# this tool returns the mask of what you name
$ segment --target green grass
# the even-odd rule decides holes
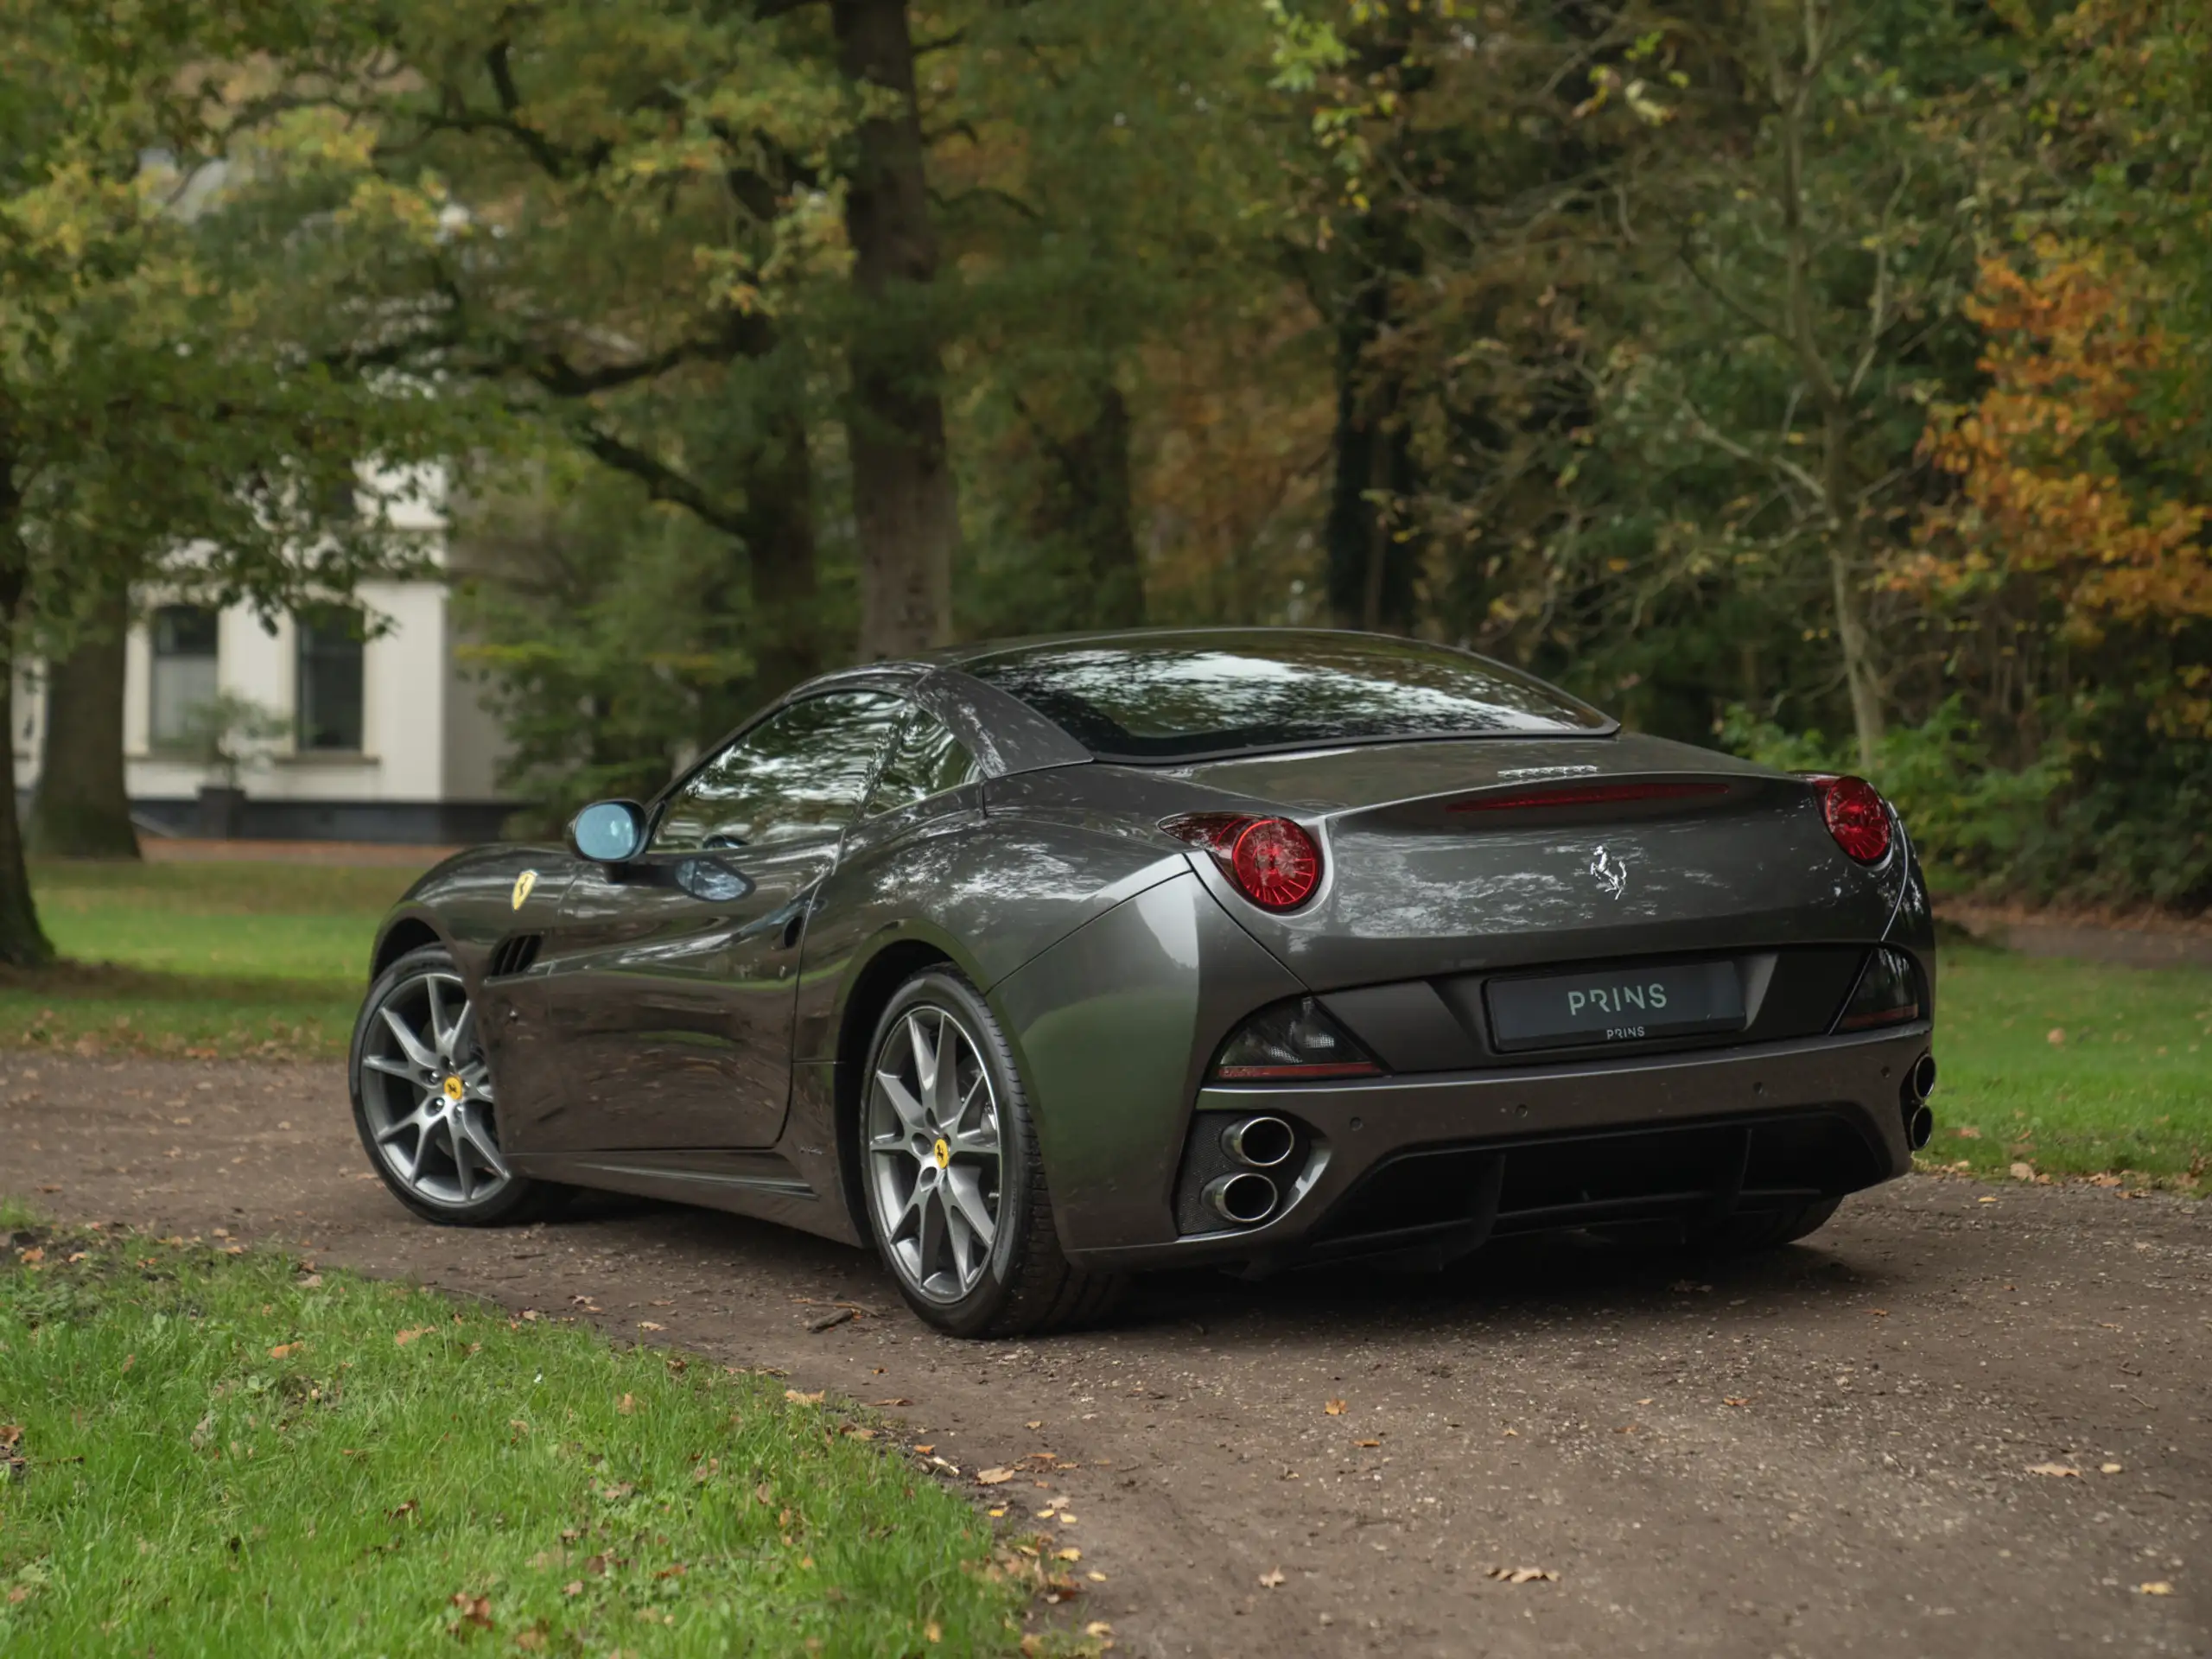
[[[1962,1167],[1982,1175],[2005,1175],[2015,1163],[2052,1176],[2118,1175],[2201,1191],[2212,1155],[2212,972],[2193,968],[2145,969],[2025,957],[1966,946],[1943,951],[1939,968],[1937,1133],[1921,1160],[1923,1167]]]
[[[226,1255],[175,1240],[18,1233],[0,1276],[0,1654],[198,1656],[511,1654],[671,1656],[993,1654],[1014,1650],[1031,1573],[995,1567],[989,1523],[861,1428],[766,1378],[644,1349],[620,1351],[580,1327],[514,1321],[421,1290],[303,1268],[272,1254]]]
[[[0,975],[0,1044],[106,1052],[319,1056],[343,1053],[365,982],[367,955],[377,923],[416,874],[409,868],[245,863],[155,863],[38,861],[31,873],[44,928],[67,963],[48,973]]]

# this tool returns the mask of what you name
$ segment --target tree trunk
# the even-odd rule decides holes
[[[858,160],[847,191],[846,223],[861,304],[850,345],[849,445],[860,551],[861,601],[860,657],[863,661],[912,654],[944,644],[950,639],[951,570],[959,533],[956,481],[951,472],[940,390],[942,362],[930,301],[939,256],[927,195],[906,0],[833,0],[832,15],[842,73],[865,90],[893,94],[896,107],[861,121],[857,134]]]
[[[54,954],[39,924],[29,883],[17,812],[14,772],[14,638],[26,581],[19,523],[20,497],[16,488],[11,447],[0,441],[0,744],[5,747],[9,761],[4,788],[0,788],[0,963],[27,968],[50,963]]]
[[[124,763],[124,674],[128,611],[127,591],[121,584],[103,600],[86,636],[74,652],[48,670],[44,740],[37,789],[25,830],[29,850],[48,856],[135,859],[141,853],[130,814]]]
[[[1849,410],[1839,400],[1831,402],[1826,414],[1823,484],[1827,495],[1828,521],[1827,543],[1836,623],[1861,771],[1873,772],[1885,727],[1878,678],[1873,666],[1871,637],[1866,623],[1858,573],[1858,524],[1853,514],[1848,446],[1851,418]]]
[[[1853,715],[1857,749],[1861,770],[1870,773],[1875,769],[1885,724],[1877,681],[1872,666],[1870,636],[1863,617],[1850,538],[1839,533],[1830,536],[1829,557],[1837,628]]]
[[[1410,448],[1404,432],[1392,423],[1398,392],[1395,384],[1366,385],[1365,355],[1384,327],[1388,276],[1381,274],[1365,282],[1338,321],[1338,398],[1332,494],[1325,529],[1327,596],[1336,626],[1376,631],[1409,632],[1414,620],[1413,550],[1393,535],[1386,501],[1411,489],[1414,480]]]
[[[753,702],[758,708],[821,671],[822,641],[818,625],[813,483],[804,413],[795,399],[776,411],[761,448],[753,458],[747,484],[742,529],[749,556],[754,625]]]

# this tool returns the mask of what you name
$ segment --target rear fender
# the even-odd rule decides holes
[[[1094,918],[1007,976],[989,998],[1014,1045],[1032,1107],[1061,1242],[1069,1251],[1112,1248],[1173,1239],[1172,1188],[1204,1069],[1231,1028],[1251,1010],[1305,988],[1234,923],[1187,869]]]

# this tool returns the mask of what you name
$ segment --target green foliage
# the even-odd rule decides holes
[[[46,1237],[36,1262],[13,1255],[0,1273],[0,1396],[9,1400],[15,1478],[0,1480],[0,1648],[51,1653],[434,1655],[481,1637],[502,1649],[635,1654],[1013,1652],[1022,1592],[991,1567],[991,1532],[971,1507],[867,1440],[838,1433],[836,1414],[787,1397],[780,1381],[641,1348],[617,1349],[585,1330],[461,1307],[430,1292],[306,1268],[276,1255],[232,1256],[185,1241],[79,1233]]]
[[[461,659],[485,678],[488,702],[500,714],[510,746],[501,781],[527,805],[513,827],[518,833],[552,837],[585,802],[607,798],[650,798],[679,766],[737,722],[752,701],[754,664],[744,601],[728,592],[733,577],[727,543],[693,518],[650,503],[634,482],[601,469],[572,466],[533,473],[534,492],[475,502],[461,516],[455,601]]]

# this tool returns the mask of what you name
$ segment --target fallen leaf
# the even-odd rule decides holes
[[[1728,1396],[1722,1399],[1725,1406],[1739,1408],[1747,1406],[1750,1402],[1748,1397],[1738,1396]]]
[[[1073,1562],[1081,1560],[1081,1553],[1079,1549],[1071,1547],[1060,1549],[1055,1552],[1056,1559],[1065,1561]]]
[[[1363,1448],[1379,1448],[1380,1440],[1373,1439],[1362,1439],[1355,1441],[1355,1446]]]
[[[1101,1620],[1095,1620],[1087,1624],[1083,1629],[1086,1636],[1095,1639],[1103,1639],[1112,1635],[1112,1628],[1109,1623]]]
[[[581,1580],[573,1580],[563,1586],[563,1594],[568,1597],[575,1597],[582,1592],[584,1586]]]
[[[1014,1471],[1009,1469],[995,1467],[979,1471],[976,1478],[978,1483],[986,1485],[994,1485],[1006,1483],[1014,1478]]]
[[[417,1500],[411,1498],[388,1512],[388,1518],[394,1520],[404,1519],[419,1513],[419,1504]]]
[[[2008,1166],[2008,1174],[2016,1180],[2031,1181],[2036,1178],[2036,1173],[2032,1166],[2024,1161],[2014,1161]]]
[[[2148,1581],[2137,1586],[2138,1593],[2157,1596],[2168,1596],[2173,1594],[2173,1587],[2169,1581]]]
[[[2057,1478],[2081,1478],[2081,1471],[2075,1467],[2054,1462],[2047,1462],[2028,1466],[2027,1472],[2041,1476]]]
[[[635,1404],[633,1395],[626,1392],[621,1395],[617,1407],[618,1412],[623,1414],[631,1414],[634,1413]]]
[[[2123,1465],[2116,1462],[2106,1462],[2100,1465],[2100,1472],[2107,1475],[2123,1472]]]
[[[662,1324],[648,1320],[638,1321],[638,1328],[644,1331],[658,1332],[665,1331],[666,1327]]]
[[[823,1401],[825,1390],[818,1390],[809,1393],[786,1388],[785,1396],[787,1402],[802,1404],[819,1404]]]
[[[1032,1431],[1040,1429],[1044,1425],[1042,1420],[1026,1422],[1024,1426]]]
[[[1994,1196],[1984,1196],[1978,1198],[1977,1203],[1984,1205],[1991,1205],[1999,1201]]]
[[[548,1643],[548,1632],[542,1619],[539,1624],[518,1632],[514,1638],[515,1644],[518,1649],[535,1651],[545,1648]]]
[[[1981,1138],[1981,1133],[1977,1127],[1970,1125],[1962,1125],[1955,1128],[1953,1132],[1956,1138],[1972,1140]]]
[[[318,1288],[323,1284],[322,1277],[319,1272],[310,1272],[297,1282],[300,1288]]]
[[[270,1358],[276,1360],[285,1360],[305,1347],[304,1342],[294,1342],[271,1347],[268,1351]]]
[[[1108,1581],[1108,1576],[1103,1573],[1094,1570],[1090,1570],[1086,1573],[1086,1578],[1094,1582],[1102,1584]]]
[[[435,1327],[424,1326],[405,1329],[395,1334],[395,1344],[404,1347],[423,1336],[432,1332]]]
[[[489,1630],[493,1626],[489,1597],[473,1597],[462,1591],[453,1595],[452,1603],[461,1611],[461,1618],[453,1628],[459,1634],[462,1624]]]
[[[911,1406],[912,1402],[909,1398],[901,1396],[885,1399],[872,1402],[875,1406],[880,1408],[896,1408]]]
[[[923,1632],[925,1640],[933,1644],[940,1643],[943,1638],[941,1627],[937,1621],[931,1620],[925,1623]]]
[[[42,1247],[33,1247],[18,1251],[20,1260],[29,1264],[35,1264],[44,1262],[45,1252]]]
[[[19,1444],[23,1432],[20,1426],[10,1424],[0,1425],[0,1448],[11,1448]]]
[[[1491,1579],[1510,1584],[1516,1585],[1535,1581],[1556,1581],[1557,1574],[1546,1569],[1527,1567],[1508,1568],[1501,1567],[1491,1569],[1487,1575]]]
[[[1339,1399],[1332,1399],[1325,1402],[1325,1412],[1330,1415],[1343,1415],[1347,1408],[1345,1401]]]
[[[1278,1587],[1287,1581],[1287,1576],[1280,1567],[1275,1567],[1261,1575],[1258,1581],[1264,1587],[1271,1589]]]
[[[2053,1046],[2063,1046],[2066,1040],[2066,1033],[2063,1027],[2052,1027],[2047,1034],[2047,1041]]]

